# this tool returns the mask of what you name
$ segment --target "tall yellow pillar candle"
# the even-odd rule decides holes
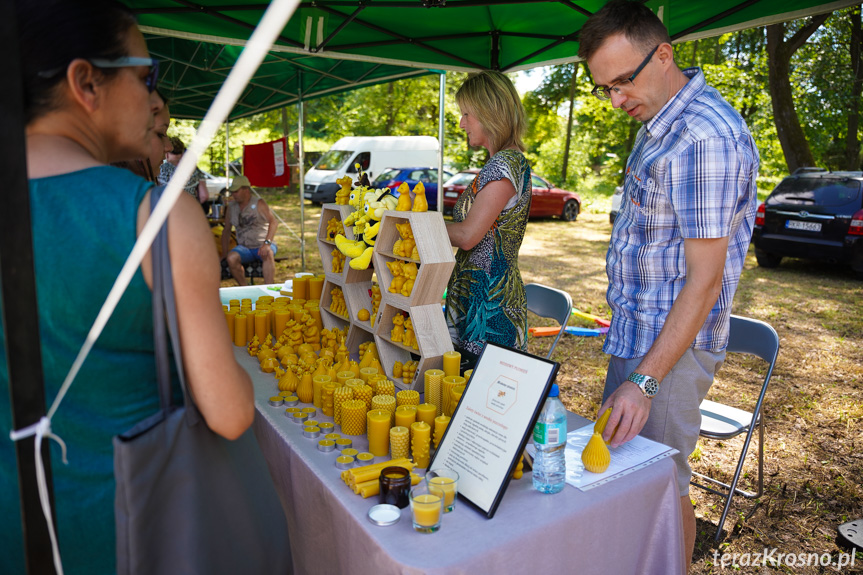
[[[266,311],[255,311],[255,334],[258,338],[259,342],[263,344],[269,332],[268,319],[268,315]]]
[[[225,314],[226,320],[228,327],[231,339],[234,340],[235,318],[238,312],[234,309],[230,309],[224,312]]]
[[[420,401],[420,395],[418,391],[414,390],[401,390],[396,395],[397,406],[404,406],[406,405],[415,406],[419,405]]]
[[[367,413],[367,432],[369,444],[369,451],[376,456],[382,457],[387,455],[389,451],[389,433],[391,424],[390,419],[390,413],[385,410],[372,410]]]
[[[331,382],[324,383],[322,387],[322,405],[321,409],[323,414],[330,417],[333,417],[334,403],[333,394],[338,385],[334,382],[330,381]]]
[[[410,444],[409,439],[409,429],[406,427],[397,426],[390,429],[390,441],[391,457],[394,459],[408,457]]]
[[[424,403],[417,406],[417,421],[423,421],[431,427],[433,427],[435,418],[437,415],[437,410],[435,405],[428,403]]]
[[[335,389],[333,394],[334,402],[334,411],[333,415],[335,424],[339,425],[341,422],[341,407],[344,402],[353,399],[353,389],[343,386]]]
[[[294,300],[299,299],[305,300],[308,299],[308,287],[309,285],[308,280],[308,276],[303,276],[301,277],[295,277],[292,283],[293,292],[293,296]]]
[[[318,408],[323,408],[322,395],[323,385],[332,381],[329,375],[318,375],[313,377],[313,405]]]
[[[246,326],[246,336],[248,341],[250,342],[255,335],[255,314],[252,310],[245,313],[247,325]],[[259,337],[259,342],[262,343],[264,342]]]
[[[435,418],[434,431],[434,444],[435,448],[437,448],[442,438],[450,420],[450,417],[442,415]]]
[[[451,390],[457,385],[463,384],[465,380],[459,376],[448,376],[443,378],[441,393],[441,397],[442,415],[446,415],[451,416],[452,412],[451,401]]]
[[[417,467],[427,468],[429,463],[431,428],[426,422],[419,421],[412,424],[410,428],[411,436],[412,455]]]
[[[367,412],[365,403],[361,400],[355,399],[343,401],[341,408],[341,426],[342,432],[346,435],[362,435],[366,433],[366,417]]]
[[[244,347],[248,342],[246,336],[246,328],[247,324],[245,315],[241,314],[236,314],[235,318],[234,335],[233,341],[236,346]]]
[[[448,351],[443,353],[443,370],[446,376],[460,376],[460,372],[461,354],[456,351]]]
[[[315,324],[319,331],[323,329],[323,324],[319,307],[315,306],[316,307],[309,308],[308,312],[315,321]]]
[[[282,336],[285,329],[285,326],[291,318],[291,313],[285,308],[274,310],[274,338],[277,339]]]
[[[316,276],[308,278],[308,295],[307,299],[312,300],[319,300],[321,297],[324,279],[325,278]]]
[[[441,415],[441,392],[442,380],[445,375],[442,370],[434,369],[429,369],[424,374],[425,382],[424,380],[425,402],[436,406],[436,415]]]
[[[398,406],[395,413],[395,425],[410,428],[412,424],[416,422],[416,406],[409,405]]]

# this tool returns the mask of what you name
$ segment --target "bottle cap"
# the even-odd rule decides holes
[[[559,388],[557,384],[552,384],[551,388],[549,392],[548,397],[558,397],[559,395]]]

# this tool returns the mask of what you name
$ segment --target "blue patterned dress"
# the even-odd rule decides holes
[[[470,352],[479,354],[487,341],[524,350],[527,345],[527,327],[525,291],[517,260],[526,229],[531,202],[531,170],[525,158],[518,150],[504,149],[494,155],[458,199],[453,210],[453,221],[463,222],[478,194],[490,182],[506,179],[511,181],[516,191],[515,204],[504,209],[478,244],[469,250],[457,250],[456,264],[447,288],[446,318],[453,342]]]

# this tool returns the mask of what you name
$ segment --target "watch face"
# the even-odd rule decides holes
[[[645,393],[648,397],[653,397],[657,393],[659,388],[658,383],[655,379],[649,378],[644,382],[643,389]]]

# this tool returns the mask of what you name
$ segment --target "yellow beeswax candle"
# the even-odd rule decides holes
[[[319,331],[323,329],[323,324],[319,307],[316,306],[308,309],[308,312],[315,322],[315,324]]]
[[[326,435],[332,432],[334,428],[334,423],[330,422],[321,422],[318,426],[321,430],[322,433]]]
[[[361,435],[366,433],[366,405],[364,401],[357,399],[352,399],[343,402],[341,406],[341,428],[343,433],[347,435]]]
[[[235,317],[234,336],[233,341],[236,346],[246,346],[248,342],[247,337],[247,327],[246,316],[239,312]]]
[[[311,300],[320,299],[322,292],[324,278],[316,276],[308,278],[308,297],[307,299]]]
[[[403,406],[408,405],[415,406],[419,405],[420,401],[420,395],[418,391],[412,390],[403,390],[396,393],[397,406]]]
[[[371,409],[372,405],[373,391],[371,387],[367,385],[362,385],[354,388],[354,399],[360,399],[364,401],[366,405],[367,410]]]
[[[337,372],[337,380],[340,386],[344,386],[349,380],[354,378],[354,372],[347,370],[345,371],[341,371]]]
[[[473,369],[469,369],[471,370],[466,370],[463,375],[466,381],[469,381],[473,371]]]
[[[332,382],[329,375],[318,375],[313,377],[313,406],[323,409],[322,394],[324,384]]]
[[[440,495],[442,493],[444,497],[444,508],[450,508],[453,504],[457,491],[456,487],[457,483],[453,478],[437,476],[428,480],[429,486],[429,490],[436,494]]]
[[[365,382],[363,383],[368,383],[370,377],[378,373],[378,369],[373,367],[361,367],[360,370],[360,378]]]
[[[417,406],[417,421],[423,421],[431,427],[434,426],[434,421],[437,414],[437,409],[435,405],[428,403],[424,403]]]
[[[391,455],[393,459],[404,458],[409,456],[409,431],[407,427],[396,426],[390,429],[390,443]]]
[[[450,420],[450,417],[442,415],[435,418],[434,433],[434,444],[435,448],[437,448],[442,438]]]
[[[322,389],[322,405],[321,409],[323,414],[330,417],[334,415],[333,411],[334,403],[333,394],[338,385],[334,382],[330,381],[323,384]]]
[[[291,312],[283,308],[274,310],[274,337],[277,338],[283,335],[287,322],[291,319]]]
[[[237,316],[237,311],[233,309],[228,309],[230,310],[224,311],[231,339],[233,341],[234,337],[235,319],[236,314]]]
[[[446,376],[460,376],[460,370],[461,354],[456,351],[448,351],[443,353],[443,370]]]
[[[376,395],[387,395],[394,396],[395,392],[395,387],[394,382],[385,378],[376,380]]]
[[[411,439],[412,455],[417,466],[423,468],[427,468],[429,463],[430,444],[431,434],[431,427],[425,422],[419,421],[411,424]]]
[[[389,450],[389,442],[390,422],[391,416],[389,412],[385,410],[372,410],[367,413],[367,432],[369,443],[369,451],[376,456],[386,456]]]
[[[372,409],[378,409],[385,410],[389,412],[392,420],[392,418],[396,410],[396,401],[394,397],[390,395],[377,395],[372,397]]]
[[[344,402],[353,399],[353,389],[343,386],[335,389],[333,393],[334,403],[334,411],[333,415],[335,424],[341,424],[341,407]]]
[[[440,523],[442,510],[441,503],[441,499],[440,495],[423,494],[412,497],[411,502],[414,523],[422,527],[432,528]]]
[[[229,300],[229,307],[232,308],[239,308],[240,306],[240,300],[236,299],[233,299]]]
[[[454,386],[451,392],[451,411],[450,415],[452,416],[462,396],[465,389],[465,384]]]
[[[339,439],[341,438],[341,434],[337,433],[329,433],[325,435],[325,439],[330,439],[334,441]]]
[[[459,376],[448,376],[443,378],[441,393],[441,401],[442,415],[451,416],[452,412],[451,403],[451,393],[453,388],[457,385],[463,384],[465,380]]]
[[[395,417],[395,425],[406,427],[410,429],[412,424],[416,421],[416,406],[410,405],[404,405],[396,408]]]
[[[424,380],[425,402],[434,405],[436,409],[436,415],[441,415],[441,389],[444,371],[436,369],[429,369],[424,374]]]
[[[245,313],[246,319],[246,336],[249,341],[255,336],[255,312],[250,310]],[[263,340],[259,339],[262,344]]]
[[[308,299],[308,276],[302,276],[300,277],[294,277],[292,284],[292,295],[295,300],[300,299],[304,300]]]

